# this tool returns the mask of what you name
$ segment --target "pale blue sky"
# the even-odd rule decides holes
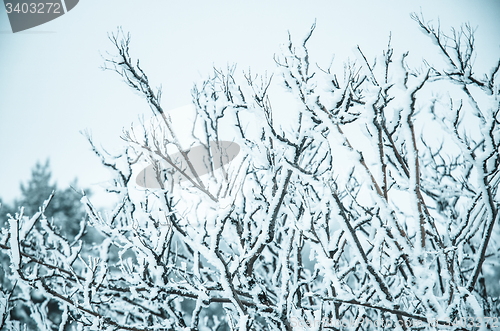
[[[500,54],[500,0],[478,1],[313,1],[193,1],[164,1],[82,0],[72,11],[53,21],[20,33],[12,34],[5,11],[0,11],[0,150],[2,158],[0,165],[0,196],[8,201],[19,195],[19,183],[28,179],[35,162],[50,157],[54,177],[62,189],[78,176],[81,185],[95,189],[110,176],[92,153],[80,130],[91,130],[96,142],[111,150],[123,144],[119,137],[123,127],[128,127],[143,114],[149,117],[151,112],[145,101],[122,83],[117,75],[98,69],[103,62],[101,55],[114,50],[106,35],[121,26],[132,34],[131,55],[139,59],[154,86],[163,85],[163,108],[173,109],[190,103],[191,86],[211,73],[212,66],[224,67],[237,62],[239,71],[251,67],[254,73],[275,70],[273,55],[279,51],[279,44],[287,41],[287,29],[295,38],[302,38],[316,18],[317,28],[310,42],[311,56],[323,66],[327,66],[335,53],[335,63],[340,64],[349,57],[353,58],[352,47],[359,44],[370,57],[385,48],[390,30],[396,51],[408,50],[417,63],[432,46],[408,15],[413,11],[422,11],[427,19],[440,19],[443,29],[468,21],[477,28],[477,70],[489,68]]]

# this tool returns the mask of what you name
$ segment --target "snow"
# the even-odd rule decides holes
[[[498,157],[498,129],[493,115],[499,96],[465,105],[459,126],[454,128],[455,115],[444,98],[456,98],[457,89],[442,96],[424,90],[430,83],[425,72],[417,74],[405,65],[406,54],[395,55],[385,82],[385,55],[366,60],[357,48],[358,64],[347,69],[338,89],[332,82],[333,76],[315,69],[303,44],[291,47],[284,45],[278,72],[290,92],[286,120],[271,119],[265,92],[267,79],[244,81],[241,90],[231,72],[221,71],[194,89],[195,105],[170,112],[164,121],[159,115],[142,127],[133,127],[120,156],[102,156],[116,174],[110,189],[120,201],[111,212],[98,212],[86,195],[81,200],[89,215],[90,225],[102,234],[102,240],[90,250],[83,239],[71,244],[57,233],[42,211],[30,217],[18,216],[9,220],[12,269],[22,270],[20,244],[33,239],[37,254],[58,267],[53,270],[43,264],[26,272],[28,279],[71,270],[58,290],[86,308],[101,311],[115,321],[143,329],[151,309],[152,328],[171,327],[181,328],[176,312],[194,329],[206,329],[214,308],[210,300],[225,301],[214,319],[227,318],[233,329],[272,328],[280,321],[294,318],[318,320],[338,309],[348,317],[378,319],[385,315],[376,306],[417,314],[411,307],[418,306],[420,317],[446,319],[453,311],[483,316],[482,298],[474,290],[470,275],[482,267],[477,262],[480,250],[486,252],[485,230],[496,222],[487,198],[495,189],[492,179]],[[226,167],[210,171],[191,182],[167,176],[164,187],[139,187],[136,176],[153,162],[164,162],[158,154],[171,155],[216,140],[238,143],[241,153]],[[94,329],[104,329],[107,321],[82,313]],[[473,131],[464,124],[472,119],[484,125]],[[421,219],[428,234],[422,246]],[[387,125],[388,133],[380,131],[382,142],[379,146],[379,125]],[[432,154],[442,142],[441,160]],[[184,305],[196,304],[188,315]],[[445,210],[438,210],[439,202],[448,203]],[[64,307],[63,318],[69,318],[68,306]],[[359,81],[349,81],[349,77],[359,74]],[[29,284],[22,283],[23,291],[29,292]],[[199,164],[207,165],[208,153]],[[40,219],[42,230],[33,225]],[[481,89],[471,89],[473,94],[482,93]],[[358,304],[341,303],[350,300],[356,300]]]
[[[19,222],[17,218],[10,217],[9,221],[10,229],[10,248],[11,246],[10,252],[12,267],[14,268],[14,272],[17,273],[20,268],[21,258],[19,244]],[[22,211],[21,214],[22,216]]]

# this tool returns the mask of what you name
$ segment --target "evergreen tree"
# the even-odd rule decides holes
[[[14,210],[11,205],[7,204],[0,196],[0,226],[4,226],[6,221],[7,221],[7,214],[11,214],[15,211]]]
[[[16,209],[0,200],[0,224],[7,227],[8,213],[14,217],[16,213],[20,213],[21,206],[24,208],[23,215],[30,217],[37,213],[46,200],[54,193],[52,198],[44,213],[45,217],[57,227],[64,236],[70,240],[76,236],[80,229],[80,222],[85,215],[85,211],[80,201],[80,197],[74,188],[78,185],[76,180],[67,188],[63,190],[58,189],[56,183],[52,182],[52,174],[50,168],[50,163],[48,159],[43,163],[37,162],[31,172],[31,178],[25,183],[20,183],[21,194],[21,198],[15,200],[13,205],[18,207]],[[11,306],[11,320],[17,321],[31,329],[37,329],[36,321],[31,318],[32,311],[29,304],[18,302]],[[0,283],[3,289],[13,289],[16,296],[18,291],[14,287],[14,283],[8,280],[8,276],[11,272],[9,267],[10,259],[4,250],[0,250]],[[56,300],[50,300],[47,304],[49,319],[55,323],[60,322],[62,313]],[[35,290],[30,293],[30,300],[34,303],[40,304],[47,299],[43,293]],[[35,227],[40,228],[40,224],[38,221]]]
[[[52,192],[56,190],[56,184],[50,184],[51,178],[50,163],[48,159],[47,159],[44,165],[38,161],[32,170],[30,179],[26,184],[22,183],[20,185],[22,196],[21,200],[16,204],[24,207],[25,213],[29,215],[36,213],[45,200],[49,197]],[[51,204],[47,210],[48,215],[52,214],[54,208],[53,208]]]
[[[78,233],[80,221],[85,215],[84,209],[80,202],[80,196],[73,187],[76,187],[77,182],[76,178],[71,185],[63,190],[58,189],[56,183],[51,183],[52,174],[50,168],[50,163],[48,159],[44,164],[37,162],[31,173],[31,177],[25,185],[23,182],[20,186],[22,195],[21,199],[15,203],[15,205],[24,207],[24,213],[27,215],[32,215],[36,213],[45,200],[54,192],[54,196],[45,212],[46,217],[50,220],[66,235],[73,237]]]

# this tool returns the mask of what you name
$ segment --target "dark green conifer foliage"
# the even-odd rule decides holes
[[[15,203],[16,206],[23,206],[25,215],[34,215],[44,203],[54,191],[54,196],[46,210],[45,214],[48,219],[53,221],[56,226],[60,228],[62,233],[72,238],[78,233],[81,219],[85,216],[85,212],[80,200],[81,196],[76,190],[76,180],[68,187],[64,189],[58,188],[56,183],[52,183],[52,174],[50,168],[50,163],[48,159],[44,164],[37,162],[31,173],[31,178],[20,186],[22,195],[21,199]]]

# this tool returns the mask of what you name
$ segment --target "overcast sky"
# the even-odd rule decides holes
[[[316,19],[317,27],[309,46],[313,60],[326,68],[335,54],[335,63],[340,64],[349,57],[354,58],[352,48],[359,44],[368,56],[373,56],[386,47],[390,31],[396,52],[410,51],[410,57],[417,62],[433,55],[427,53],[432,45],[410,18],[410,12],[422,11],[426,19],[440,20],[443,30],[468,21],[476,28],[477,54],[477,69],[489,69],[500,54],[500,1],[342,1],[220,1],[164,1],[82,0],[74,9],[57,19],[24,32],[12,34],[5,10],[0,12],[0,197],[9,202],[20,194],[19,183],[27,180],[36,161],[50,158],[53,174],[60,188],[65,188],[76,176],[82,186],[98,190],[99,184],[110,178],[80,131],[90,129],[96,142],[113,151],[124,143],[119,139],[123,128],[138,120],[141,115],[150,116],[151,112],[145,100],[128,88],[117,75],[100,69],[103,54],[115,51],[107,36],[121,26],[132,35],[131,53],[134,58],[139,58],[153,86],[163,86],[163,108],[171,110],[189,104],[191,86],[211,73],[211,67],[237,63],[238,69],[272,73],[275,68],[273,55],[279,52],[279,45],[287,41],[287,30],[297,39],[303,37]]]

